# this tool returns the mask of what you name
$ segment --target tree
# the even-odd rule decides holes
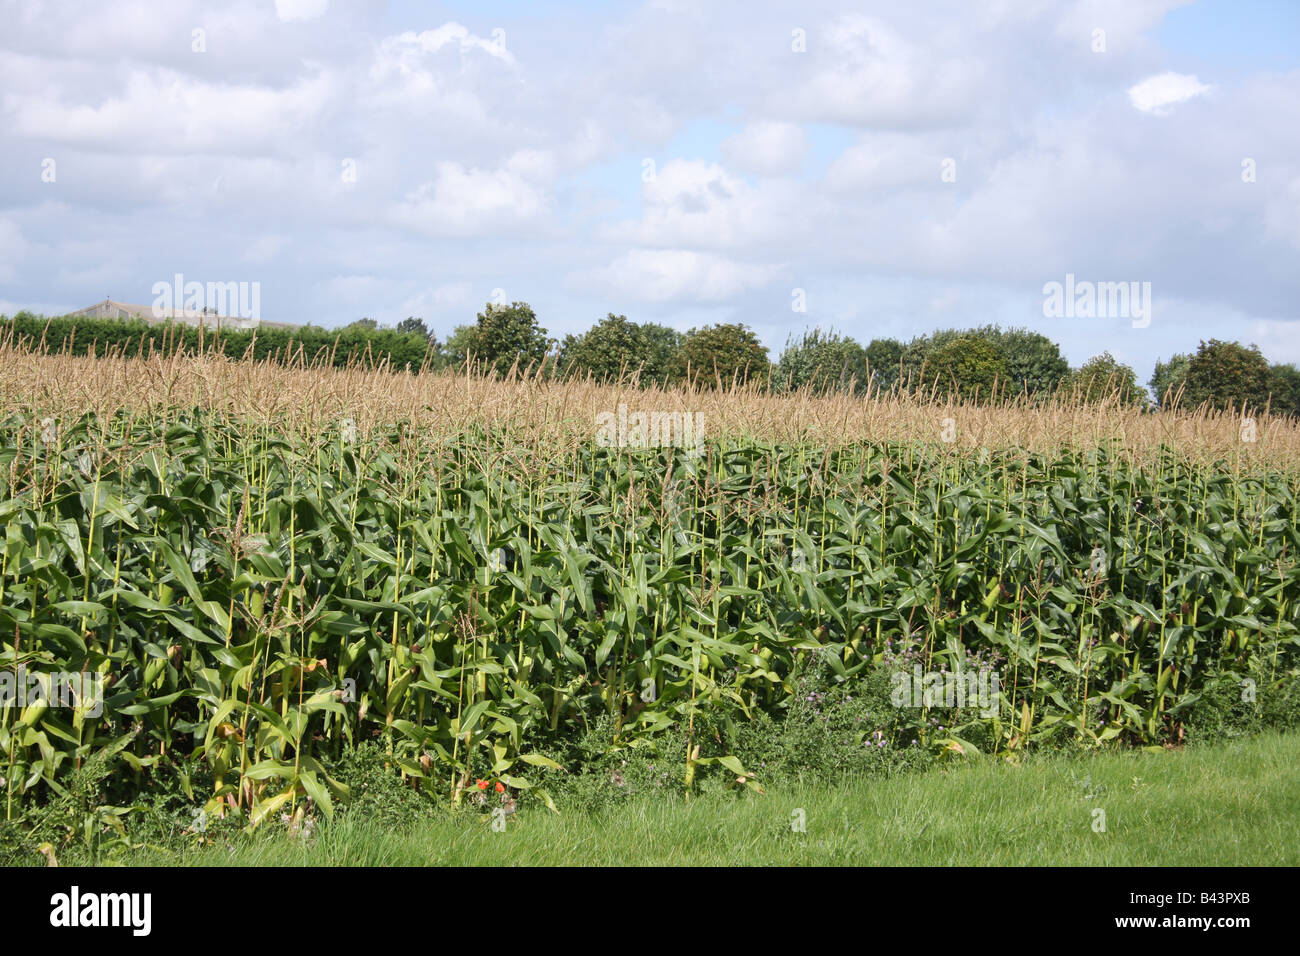
[[[255,361],[294,361],[300,354],[310,361],[332,361],[335,367],[344,367],[354,362],[387,362],[392,369],[420,368],[428,357],[430,342],[418,336],[403,335],[392,329],[377,329],[354,324],[334,330],[312,325],[250,329],[203,330],[202,348],[216,350],[235,360],[248,357]],[[42,341],[55,350],[70,350],[70,354],[84,355],[92,344],[97,351],[118,350],[126,357],[134,357],[154,351],[195,350],[200,347],[200,328],[172,322],[156,324],[141,319],[93,318],[81,315],[47,319],[22,312],[14,320],[0,323],[0,339],[12,334],[23,347],[38,347]]]
[[[676,354],[680,349],[684,340],[684,335],[675,329],[655,323],[642,323],[639,327],[643,339],[645,352],[647,358],[645,370],[642,376],[643,381],[652,381],[663,386],[671,381]]]
[[[937,386],[939,393],[960,397],[967,400],[989,399],[996,388],[1005,389],[1008,376],[1008,364],[1000,349],[986,338],[975,335],[953,337],[932,353],[924,369],[924,380]]]
[[[904,346],[900,360],[901,379],[906,386],[917,391],[923,391],[934,384],[935,379],[928,369],[933,354],[936,350],[954,339],[961,337],[963,333],[956,330],[938,330],[928,335],[916,336]],[[972,332],[964,334],[976,334]]]
[[[431,341],[435,340],[433,334],[422,319],[417,317],[409,316],[407,318],[399,322],[396,327],[396,331],[400,333],[418,333]]]
[[[378,324],[374,318],[364,317],[349,324],[344,328],[370,330],[377,330]]]
[[[967,331],[939,330],[927,336],[916,337],[902,349],[900,360],[902,377],[916,390],[925,391],[936,383],[932,367],[934,354],[958,339],[978,339],[993,346],[1001,355],[1007,368],[1003,381],[1008,394],[1026,392],[1031,395],[1048,395],[1055,389],[1069,372],[1069,365],[1056,344],[1042,334],[1019,328],[1004,330],[995,325],[987,325]]]
[[[804,332],[798,340],[789,339],[773,373],[774,383],[779,390],[792,390],[807,387],[815,391],[850,390],[860,394],[865,388],[867,381],[866,351],[858,342],[831,331],[824,333],[819,329]]]
[[[1196,353],[1188,362],[1186,377],[1185,404],[1191,407],[1197,407],[1204,403],[1217,410],[1232,408],[1262,408],[1269,399],[1269,369],[1267,361],[1255,346],[1245,347],[1236,342],[1228,342],[1212,339],[1207,343],[1202,340]]]
[[[903,344],[896,339],[885,338],[872,340],[865,350],[865,355],[868,373],[871,377],[872,386],[883,391],[891,390],[899,380],[900,364],[904,350]]]
[[[538,364],[545,358],[550,344],[545,329],[540,327],[533,309],[525,302],[514,302],[509,307],[487,303],[484,312],[477,315],[477,323],[465,331],[464,340],[457,345],[499,375],[504,375],[516,362],[521,371],[531,364]]]
[[[1300,368],[1293,364],[1275,364],[1270,367],[1270,409],[1276,413],[1300,416]]]
[[[1010,329],[1000,333],[995,327],[988,336],[1000,349],[1007,361],[1009,387],[1017,392],[1025,392],[1031,395],[1047,395],[1053,392],[1070,372],[1070,366],[1057,344],[1042,334],[1024,329]]]
[[[674,380],[689,380],[695,385],[729,387],[733,382],[742,383],[757,379],[762,380],[768,378],[770,365],[767,352],[751,329],[741,324],[719,324],[689,331],[674,356],[671,373]]]
[[[439,347],[436,367],[462,369],[471,350],[476,327],[471,325],[462,325],[456,327],[449,335],[445,342]]]
[[[672,353],[681,337],[679,333],[661,326],[643,326],[631,322],[624,316],[611,313],[606,318],[583,334],[566,336],[560,348],[559,367],[563,373],[590,374],[603,381],[615,381],[622,374],[629,375],[640,372],[641,381],[661,383],[665,379]]]
[[[1071,372],[1061,385],[1082,402],[1095,403],[1114,397],[1121,403],[1134,406],[1147,404],[1148,400],[1145,391],[1139,387],[1136,372],[1129,366],[1119,362],[1107,351],[1092,358],[1078,369]]]
[[[1181,353],[1172,355],[1168,362],[1156,361],[1152,377],[1148,383],[1154,394],[1155,402],[1162,408],[1172,403],[1179,390],[1185,384],[1190,355]]]

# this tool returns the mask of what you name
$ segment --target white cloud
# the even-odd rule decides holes
[[[654,179],[642,185],[643,214],[640,219],[613,225],[601,231],[603,238],[645,246],[727,248],[750,247],[778,241],[787,242],[806,231],[810,211],[798,184],[787,180],[766,180],[754,187],[717,164],[696,160],[673,160],[659,168]]]
[[[445,47],[455,47],[462,55],[477,50],[510,65],[516,65],[515,58],[506,45],[506,37],[503,29],[498,28],[494,36],[480,37],[459,23],[451,21],[438,28],[417,33],[409,31],[385,39],[380,46],[382,64],[403,73],[420,72],[420,61],[431,54],[436,54]]]
[[[1263,353],[1273,362],[1300,364],[1300,336],[1296,332],[1296,323],[1292,321],[1281,321],[1262,319],[1250,323],[1249,334],[1243,341],[1258,345]]]
[[[27,244],[17,224],[7,219],[0,219],[0,281],[12,281],[15,276],[14,264],[26,250]]]
[[[275,0],[276,14],[281,21],[308,20],[317,18],[324,14],[328,7],[328,0]]]
[[[551,209],[552,201],[547,181],[554,170],[553,157],[543,151],[522,150],[511,155],[499,169],[473,168],[450,160],[436,163],[434,179],[421,184],[393,208],[391,217],[395,222],[431,235],[466,236],[497,233],[504,230],[542,222]]]
[[[1200,83],[1195,75],[1181,74],[1173,72],[1166,72],[1148,78],[1129,88],[1128,93],[1132,105],[1140,111],[1157,115],[1166,115],[1172,106],[1204,94],[1212,90],[1213,86]]]
[[[1300,176],[1296,176],[1283,186],[1272,193],[1271,200],[1265,210],[1265,226],[1269,235],[1278,237],[1289,242],[1300,250]]]
[[[925,140],[912,135],[888,133],[876,133],[863,136],[860,141],[836,158],[827,170],[825,185],[834,192],[857,191],[915,185],[937,186],[941,184],[942,162],[946,157]]]
[[[319,114],[331,96],[331,82],[325,73],[317,72],[284,89],[211,83],[169,69],[135,70],[127,77],[124,90],[94,105],[65,103],[46,94],[5,98],[12,112],[14,133],[34,139],[97,146],[113,151],[139,151],[145,153],[226,152],[238,155],[255,149],[287,151],[300,128]]]
[[[957,119],[971,108],[987,67],[976,56],[948,46],[948,30],[920,31],[910,37],[883,19],[854,13],[835,18],[823,29],[809,32],[809,73],[772,95],[773,107],[784,115],[852,125],[918,127]],[[927,49],[925,42],[941,35],[942,41]]]
[[[1138,44],[1144,32],[1159,24],[1168,11],[1187,4],[1190,0],[1075,0],[1061,6],[1056,34],[1075,48],[1081,55],[1092,56],[1092,36],[1095,29],[1105,30],[1106,54],[1113,56],[1129,50]],[[1015,0],[1014,5],[1017,9],[1022,5],[1021,0]]]
[[[423,289],[402,301],[398,310],[403,316],[412,315],[428,319],[432,316],[454,310],[466,312],[475,305],[472,283],[465,281],[460,281]]]
[[[285,236],[277,235],[268,235],[259,237],[250,243],[243,257],[246,261],[259,262],[275,258],[287,244],[288,240]]]
[[[384,277],[369,275],[345,275],[332,277],[324,283],[325,290],[331,299],[346,302],[350,304],[360,304],[363,308],[369,303],[374,303],[386,290],[390,280]]]
[[[17,4],[0,38],[0,292],[9,301],[84,306],[108,294],[146,301],[151,282],[179,271],[238,276],[253,268],[278,319],[334,323],[369,314],[388,322],[418,314],[442,330],[468,320],[496,286],[534,304],[547,328],[582,327],[626,301],[657,322],[748,320],[778,343],[806,317],[789,313],[789,287],[807,288],[817,319],[856,315],[855,336],[918,334],[928,324],[1041,318],[1041,285],[1071,272],[1087,280],[1151,280],[1158,304],[1151,329],[1124,332],[1134,358],[1194,349],[1197,336],[1249,339],[1252,320],[1277,322],[1271,343],[1282,343],[1300,304],[1300,125],[1278,121],[1300,110],[1300,71],[1255,70],[1220,51],[1232,77],[1207,85],[1220,60],[1214,49],[1196,51],[1199,77],[1160,73],[1187,56],[1158,25],[1177,0],[937,0],[930,4],[875,5],[867,17],[849,0],[804,5],[795,20],[777,4],[724,0],[575,8],[565,5],[465,23],[430,21],[409,5],[228,3],[174,0],[155,9],[143,0]],[[1082,358],[1122,342],[1073,325],[1049,330]],[[40,183],[39,158],[58,159],[58,183]],[[791,27],[807,29],[807,52],[790,50]],[[1090,52],[1092,29],[1107,30],[1105,55]],[[191,52],[193,28],[206,28],[207,53]],[[657,181],[640,181],[643,157],[657,161]],[[940,162],[955,157],[957,182],[942,182]],[[1240,180],[1244,157],[1256,161],[1257,181]],[[355,183],[340,176],[345,158],[356,160]]]
[[[808,142],[803,130],[796,124],[770,121],[761,121],[749,125],[722,143],[720,149],[723,157],[730,166],[744,172],[769,176],[796,173],[801,169],[808,151]]]
[[[765,284],[778,273],[773,267],[739,263],[717,255],[686,250],[652,250],[638,249],[629,251],[603,268],[575,277],[578,285],[591,285],[612,295],[625,296],[648,302],[692,301],[709,302],[725,301],[749,289]]]

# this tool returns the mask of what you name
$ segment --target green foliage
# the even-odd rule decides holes
[[[0,320],[0,336],[12,331],[19,344],[32,347],[44,342],[51,350],[83,356],[93,348],[97,355],[116,349],[128,357],[180,350],[198,350],[201,341],[205,348],[217,348],[230,359],[250,358],[258,361],[321,360],[340,368],[352,362],[388,360],[394,368],[418,368],[431,356],[432,341],[425,335],[375,327],[372,320],[363,320],[333,331],[309,325],[294,328],[266,327],[253,330],[203,330],[187,325],[71,316],[47,319],[21,311],[11,320]]]
[[[797,339],[789,340],[773,373],[773,386],[783,392],[807,387],[815,392],[848,391],[859,394],[865,391],[867,380],[866,351],[855,340],[833,333],[815,329],[805,332]]]
[[[308,839],[292,838],[283,829],[225,836],[216,840],[148,841],[123,862],[139,866],[303,867],[552,866],[933,866],[968,860],[994,866],[1289,866],[1300,843],[1300,790],[1293,779],[1300,762],[1300,736],[1270,732],[1250,739],[1223,739],[1174,751],[1092,752],[1081,758],[1035,757],[1013,766],[1006,760],[965,760],[936,772],[797,783],[765,776],[766,795],[730,790],[687,798],[664,787],[618,800],[591,788],[596,806],[618,811],[584,813],[574,800],[556,797],[557,813],[538,801],[506,819],[506,834],[492,832],[483,813],[425,813],[410,826],[392,827],[349,813],[321,823]],[[24,844],[5,864],[44,865],[31,840],[14,827],[14,845]],[[1105,806],[1113,840],[1090,829],[1091,809]],[[58,855],[64,867],[95,862],[70,847]],[[0,823],[0,847],[7,845],[5,826]],[[1170,839],[1171,820],[1177,822],[1178,839]]]
[[[735,726],[735,750],[743,763],[765,780],[790,780],[828,782],[846,776],[882,776],[905,769],[918,770],[934,762],[933,750],[921,745],[927,735],[915,728],[915,712],[893,706],[890,697],[890,667],[874,667],[850,681],[839,679],[823,658],[801,660],[786,710],[776,715],[763,713]]]
[[[646,359],[646,371],[641,380],[661,385],[670,385],[672,381],[674,359],[684,340],[684,335],[673,328],[654,323],[641,323],[638,327],[643,340]]]
[[[436,776],[423,779],[415,778],[413,786],[402,779],[401,769],[379,744],[373,741],[366,741],[349,748],[330,765],[331,776],[348,790],[350,798],[345,810],[348,815],[362,818],[390,829],[401,829],[434,811],[436,805],[432,798],[435,793],[447,791]]]
[[[904,351],[903,343],[891,338],[873,339],[865,349],[865,357],[873,388],[887,393],[899,382],[900,366]]]
[[[1140,406],[1148,404],[1148,394],[1138,384],[1136,374],[1132,368],[1118,361],[1108,351],[1092,358],[1077,370],[1073,370],[1062,385],[1082,401],[1093,403],[1115,396],[1123,404]]]
[[[617,735],[616,721],[607,713],[594,713],[582,733],[559,739],[542,750],[566,770],[538,769],[538,783],[558,805],[577,811],[591,813],[617,808],[644,796],[681,796],[684,792],[682,766],[687,744],[687,734],[681,725],[673,725],[655,736],[646,738],[636,747],[610,745]],[[707,735],[701,735],[704,743],[713,743]]]
[[[934,378],[928,370],[935,349],[965,334],[957,330],[940,330],[928,335],[916,336],[904,346],[900,362],[902,381],[913,390],[919,390],[934,384]]]
[[[1211,339],[1208,343],[1203,341],[1188,363],[1185,382],[1184,404],[1195,407],[1206,404],[1213,409],[1262,409],[1269,400],[1270,373],[1267,361],[1255,346],[1244,347],[1237,343]]]
[[[1016,392],[1026,392],[1031,395],[1047,395],[1052,393],[1070,372],[1069,363],[1062,354],[1058,345],[1042,334],[1024,329],[1010,329],[1002,332],[994,331],[992,339],[1002,352],[1007,362],[1009,387]]]
[[[487,303],[483,312],[477,315],[477,324],[464,330],[463,338],[457,340],[457,348],[463,347],[476,363],[481,363],[500,377],[516,366],[521,372],[532,366],[536,367],[545,359],[550,344],[545,329],[540,327],[535,313],[526,302],[513,302],[509,307]]]
[[[123,817],[130,813],[128,809],[109,805],[107,787],[114,762],[107,750],[92,754],[82,766],[72,768],[65,778],[60,792],[54,792],[44,806],[28,808],[25,818],[28,839],[33,843],[48,843],[57,848],[66,844],[78,844],[92,854],[109,850],[125,835]]]
[[[464,368],[472,347],[475,333],[475,326],[469,325],[462,325],[455,328],[438,350],[436,359],[433,364],[437,368],[453,368],[459,370]]]
[[[1269,730],[1289,730],[1300,726],[1300,682],[1292,681],[1279,682],[1271,677],[1271,668],[1256,664],[1239,673],[1227,668],[1208,679],[1196,706],[1189,714],[1187,722],[1187,742],[1197,744],[1211,744],[1227,739],[1248,737]]]
[[[815,329],[787,342],[777,366],[769,366],[767,353],[750,328],[737,324],[710,326],[683,334],[654,323],[637,324],[613,313],[583,334],[566,336],[555,356],[558,369],[607,381],[616,379],[621,368],[638,369],[643,384],[671,385],[684,381],[688,366],[696,384],[762,381],[780,392],[809,385],[820,391],[865,390],[868,377],[884,392],[901,382],[922,394],[937,386],[942,393],[987,400],[995,377],[1001,394],[1045,397],[1067,382],[1096,398],[1104,372],[1120,371],[1126,397],[1140,405],[1144,398],[1129,388],[1126,367],[1093,359],[1085,379],[1070,370],[1057,345],[1038,332],[987,325],[965,331],[950,329],[915,338],[905,346],[894,339],[874,339],[865,349],[849,337]],[[0,335],[12,332],[19,345],[78,355],[115,350],[128,357],[214,347],[233,359],[324,362],[340,368],[356,362],[389,362],[393,368],[463,368],[469,356],[500,376],[518,360],[521,369],[546,361],[553,344],[526,302],[487,306],[474,325],[459,325],[442,344],[421,318],[410,316],[393,328],[379,327],[374,318],[363,318],[334,331],[314,326],[215,331],[176,324],[66,316],[48,319],[23,310],[10,319],[0,315]],[[1273,412],[1300,416],[1300,370],[1293,365],[1269,365],[1256,348],[1212,340],[1201,345],[1195,356],[1176,354],[1166,362],[1158,361],[1149,383],[1159,404],[1167,391],[1186,385],[1183,407],[1209,403],[1212,408],[1271,405]]]
[[[410,316],[398,323],[396,327],[396,331],[403,334],[415,333],[420,335],[427,339],[436,346],[436,338],[433,333],[422,319],[414,316]]]
[[[423,439],[401,424],[376,427],[361,440],[343,425],[298,438],[207,411],[57,422],[14,414],[0,424],[5,534],[0,570],[0,670],[24,665],[112,677],[102,711],[0,708],[4,816],[11,821],[67,792],[78,766],[112,766],[115,785],[135,790],[177,777],[209,817],[248,824],[304,810],[325,816],[354,798],[347,780],[371,780],[379,813],[397,793],[374,773],[375,756],[346,757],[353,742],[377,741],[388,767],[445,801],[475,778],[492,778],[523,797],[556,774],[554,753],[621,774],[630,749],[645,752],[644,786],[728,786],[753,771],[737,754],[789,767],[816,732],[831,738],[799,772],[889,769],[857,733],[889,735],[885,751],[1010,753],[1067,742],[1157,744],[1178,739],[1212,679],[1251,676],[1267,700],[1292,700],[1300,661],[1300,585],[1289,559],[1300,547],[1296,476],[1195,465],[1172,454],[1144,466],[1105,451],[954,457],[946,446],[861,444],[817,450],[743,442],[705,449],[523,448],[501,433],[467,432],[452,441]],[[999,661],[1004,696],[997,717],[951,714],[937,707],[878,712],[885,681],[895,667],[952,668]],[[129,803],[114,792],[75,803],[81,826],[102,835],[103,808]],[[769,758],[743,725],[773,728]]]
[[[672,377],[677,381],[689,379],[698,386],[730,388],[733,382],[743,384],[753,380],[766,382],[769,375],[769,363],[767,351],[752,330],[742,324],[720,324],[690,330],[674,355],[672,366]]]
[[[1157,359],[1152,376],[1148,383],[1154,395],[1155,402],[1163,408],[1172,403],[1185,383],[1190,354],[1174,354],[1166,363]]]
[[[989,399],[997,392],[1005,392],[1009,373],[1006,358],[996,344],[984,338],[973,336],[959,336],[949,339],[931,353],[922,373],[922,382],[934,384],[940,394],[955,395],[968,400]]]
[[[1057,345],[1041,334],[1023,329],[1003,330],[996,326],[987,325],[969,331],[943,330],[913,339],[901,352],[902,375],[918,390],[926,391],[938,383],[963,395],[971,396],[978,390],[985,397],[989,396],[990,370],[999,369],[1000,391],[1013,395],[1023,392],[1037,396],[1048,396],[1066,377],[1070,369]],[[981,360],[964,365],[960,359],[958,341],[967,342],[978,339]],[[960,377],[963,373],[976,376],[968,382]],[[943,357],[936,363],[938,353]]]
[[[1276,413],[1300,416],[1300,368],[1293,364],[1275,364],[1270,367],[1269,376],[1271,409]]]
[[[680,344],[682,336],[674,330],[652,324],[640,325],[628,321],[626,317],[612,314],[581,335],[567,335],[561,346],[558,362],[562,374],[592,375],[599,381],[613,382],[639,371],[640,382],[662,384],[667,381],[673,354]]]

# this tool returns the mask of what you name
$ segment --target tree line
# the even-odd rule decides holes
[[[490,374],[503,375],[514,369],[535,373],[669,386],[689,382],[700,388],[752,383],[776,393],[805,389],[820,393],[902,390],[977,401],[1022,395],[1039,400],[1064,390],[1091,401],[1108,395],[1135,406],[1271,407],[1274,412],[1300,415],[1300,370],[1293,364],[1269,363],[1256,346],[1210,339],[1191,354],[1177,354],[1157,362],[1146,392],[1133,369],[1104,352],[1073,369],[1054,342],[1039,332],[988,325],[966,330],[942,330],[903,341],[876,337],[866,345],[833,331],[811,329],[790,338],[774,363],[753,330],[742,324],[717,324],[682,332],[654,323],[637,323],[612,313],[583,333],[550,338],[527,302],[486,305],[473,324],[460,326],[441,342],[419,317],[409,317],[390,329],[367,317],[335,331],[316,326],[214,331],[189,326],[68,316],[49,319],[22,311],[11,319],[0,316],[0,332],[22,343],[81,354],[118,350],[129,356],[176,349],[217,348],[232,358],[299,359],[341,366],[354,362],[387,360],[394,368],[463,368],[468,361]]]
[[[485,307],[474,325],[459,326],[440,348],[447,364],[461,366],[471,356],[500,375],[514,366],[550,367],[556,374],[587,376],[610,382],[636,375],[643,384],[674,385],[688,380],[701,387],[756,383],[777,393],[801,390],[863,394],[870,388],[887,391],[897,388],[974,400],[1013,396],[1048,397],[1063,389],[1090,401],[1110,396],[1134,405],[1233,408],[1269,406],[1276,412],[1300,416],[1300,370],[1293,364],[1270,364],[1256,346],[1210,339],[1193,354],[1178,354],[1157,363],[1147,393],[1134,370],[1105,352],[1072,369],[1057,344],[1039,332],[987,325],[967,330],[941,330],[904,342],[890,338],[875,338],[866,345],[832,331],[812,329],[789,339],[775,363],[754,332],[743,324],[716,324],[682,333],[659,324],[634,322],[612,313],[584,333],[551,339],[526,302]],[[399,328],[427,330],[419,319],[407,319]]]

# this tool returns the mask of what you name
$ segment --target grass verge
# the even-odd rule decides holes
[[[639,797],[600,811],[556,814],[538,807],[508,816],[504,832],[493,832],[488,815],[470,812],[430,816],[397,828],[344,812],[332,823],[321,823],[309,839],[268,832],[220,839],[215,845],[174,849],[141,848],[119,861],[138,865],[259,866],[336,865],[383,866],[462,865],[1058,865],[1117,866],[1296,865],[1300,860],[1300,735],[1266,734],[1254,738],[1176,751],[1107,753],[1084,758],[1044,757],[1018,765],[986,761],[886,779],[845,779],[837,784],[772,786],[766,795],[715,793],[694,799]],[[795,832],[801,811],[806,831]]]

